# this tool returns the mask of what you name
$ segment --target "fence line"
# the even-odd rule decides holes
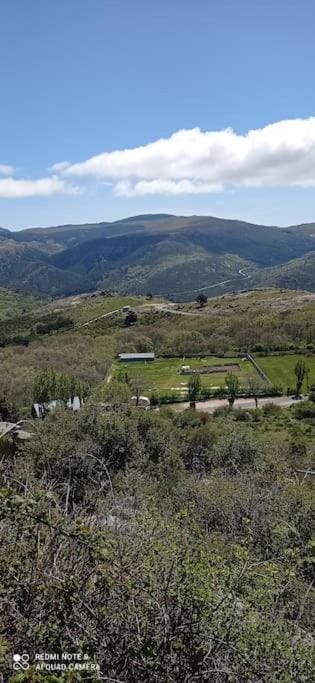
[[[261,378],[272,386],[273,384],[271,380],[270,379],[260,367],[255,360],[252,355],[248,353],[246,357],[252,364]]]

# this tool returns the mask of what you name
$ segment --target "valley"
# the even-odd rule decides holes
[[[106,674],[114,670],[126,682],[122,641],[135,650],[133,680],[149,680],[153,666],[162,682],[169,676],[164,664],[168,646],[163,645],[162,655],[147,653],[141,637],[153,623],[151,641],[162,646],[166,614],[170,637],[187,641],[179,650],[181,673],[190,667],[190,642],[197,609],[205,630],[194,636],[204,653],[209,637],[225,642],[227,623],[233,623],[233,651],[224,645],[224,658],[235,671],[234,680],[272,681],[266,677],[266,651],[269,669],[285,671],[294,666],[294,680],[308,680],[312,665],[311,624],[312,605],[311,562],[315,420],[315,294],[301,290],[264,288],[218,295],[205,301],[175,302],[152,296],[112,295],[101,290],[59,298],[38,298],[3,290],[0,326],[0,423],[1,583],[11,601],[2,601],[2,622],[11,642],[23,642],[25,650],[33,650],[33,631],[44,649],[56,648],[60,638],[68,644],[69,628],[78,640],[85,638],[87,628],[97,642],[96,656]],[[244,666],[244,632],[250,652],[255,645],[255,667],[247,658]],[[172,620],[173,606],[185,610],[185,623]],[[10,673],[10,657],[3,645],[4,670]],[[207,681],[208,673],[203,654],[198,666]],[[38,632],[39,609],[49,616]],[[221,654],[212,654],[212,661],[221,668]],[[154,360],[132,360],[149,353]],[[137,662],[145,662],[145,676]],[[295,616],[304,604],[298,624]],[[21,598],[30,595],[26,608]],[[163,616],[155,609],[163,603]],[[296,370],[302,369],[300,386]]]
[[[132,385],[138,380],[144,393],[161,403],[187,400],[188,375],[181,374],[181,366],[188,366],[191,371],[200,371],[200,395],[205,399],[226,397],[226,372],[205,372],[201,370],[217,366],[234,365],[239,385],[238,392],[241,396],[251,395],[255,384],[262,396],[294,393],[295,378],[294,369],[297,362],[303,359],[309,371],[303,383],[304,394],[315,381],[315,295],[311,293],[268,288],[247,291],[237,294],[224,294],[211,298],[201,307],[198,302],[182,303],[170,302],[161,298],[107,295],[102,291],[47,301],[32,298],[27,310],[24,295],[6,293],[7,300],[15,302],[10,316],[0,322],[0,350],[1,372],[0,392],[27,417],[32,401],[32,386],[36,375],[42,369],[53,367],[58,373],[72,374],[81,381],[89,383],[91,395],[102,395],[103,390],[107,393],[109,375],[115,384]],[[116,360],[118,353],[153,352],[157,359],[152,363],[141,362],[125,364]],[[253,363],[246,359],[248,354],[253,357],[266,379],[262,381]],[[134,311],[134,319],[127,325],[128,311]]]

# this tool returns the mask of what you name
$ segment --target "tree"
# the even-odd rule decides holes
[[[74,395],[77,395],[80,401],[80,406],[85,401],[90,392],[90,386],[88,382],[77,380],[76,385],[76,394]]]
[[[225,381],[228,393],[228,401],[231,408],[233,408],[234,403],[236,397],[239,390],[239,381],[237,377],[237,376],[232,373],[227,373]]]
[[[127,314],[125,320],[125,326],[129,326],[133,325],[138,322],[138,317],[135,311],[130,310]]]
[[[146,297],[147,299],[152,300],[153,296],[154,295],[150,292],[147,292]]]
[[[188,382],[188,396],[190,404],[190,408],[191,407],[195,408],[195,403],[197,399],[201,389],[201,382],[199,374],[195,374],[193,375],[192,375]]]
[[[261,393],[264,388],[264,384],[262,380],[257,376],[257,377],[252,375],[249,379],[248,386],[249,391],[250,395],[254,398],[256,411],[258,407],[258,399],[261,394]]]
[[[206,305],[207,301],[208,300],[206,295],[204,293],[200,293],[197,297],[196,300],[199,304],[200,307],[204,307]]]
[[[99,401],[111,404],[114,406],[118,406],[124,404],[129,404],[132,393],[131,388],[128,383],[124,381],[118,375],[118,378],[114,378],[107,384],[102,384],[96,388],[92,395],[92,400],[99,402]]]
[[[58,379],[57,385],[57,389],[55,398],[61,400],[64,404],[66,408],[71,395],[72,379],[66,375],[61,375]]]
[[[299,397],[305,376],[307,375],[308,371],[307,367],[304,360],[299,360],[296,365],[294,370],[296,378],[296,396]]]
[[[56,398],[57,384],[57,378],[56,374],[53,369],[49,368],[44,370],[36,376],[33,385],[33,397],[34,401],[42,405],[43,411],[43,416],[45,415],[48,409],[48,403]]]
[[[137,374],[132,377],[129,382],[129,386],[131,387],[133,394],[136,398],[136,404],[138,407],[139,403],[140,396],[142,396],[148,388],[148,384],[146,380],[143,376],[139,374],[140,375]]]

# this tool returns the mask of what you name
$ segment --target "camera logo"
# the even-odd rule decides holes
[[[29,667],[29,656],[26,652],[22,654],[14,654],[13,657],[13,669],[16,671],[23,670],[21,671],[26,671]]]

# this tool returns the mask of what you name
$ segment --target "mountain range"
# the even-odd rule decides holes
[[[315,291],[315,223],[283,228],[253,224],[241,221],[202,216],[181,217],[165,214],[135,216],[114,222],[25,229],[14,232],[0,227],[0,286],[25,293],[59,296],[91,291],[97,289],[112,290],[124,293],[143,294],[150,292],[179,300],[194,299],[197,292],[203,290],[208,296],[229,291],[237,291],[258,286],[272,286]]]

